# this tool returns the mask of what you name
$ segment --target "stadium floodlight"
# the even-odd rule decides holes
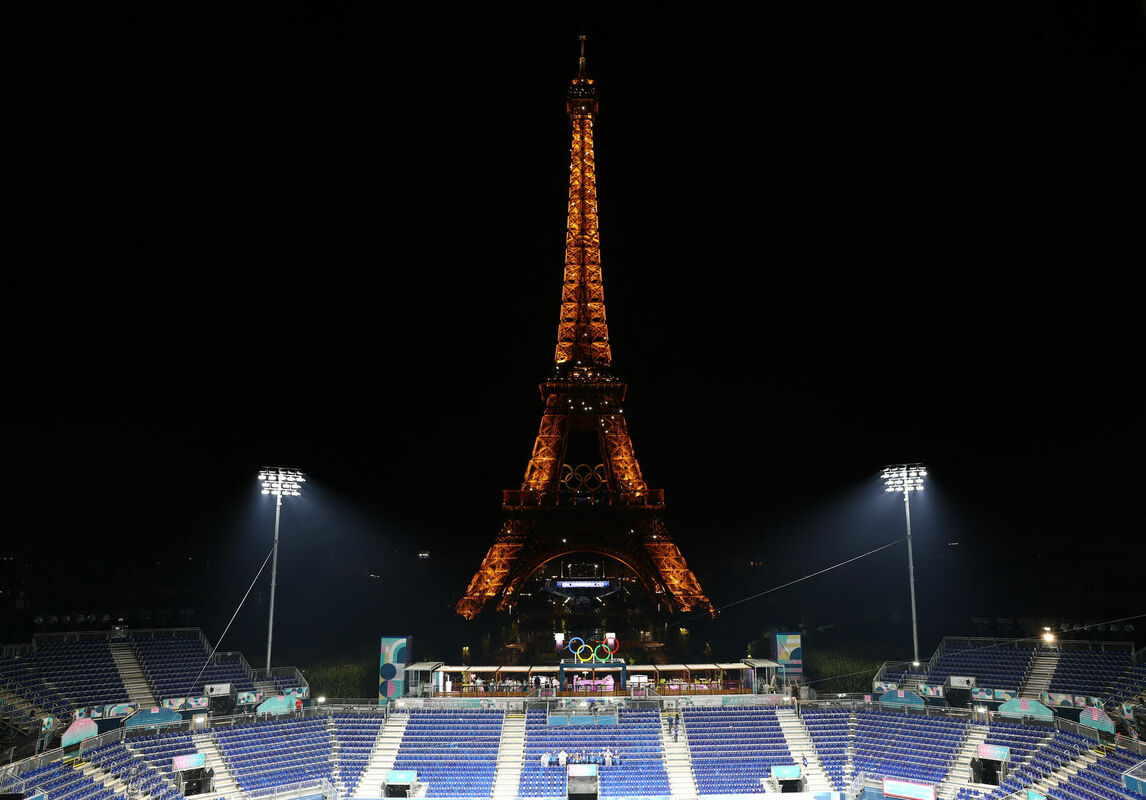
[[[301,496],[301,484],[306,482],[305,474],[296,469],[265,467],[259,471],[259,479],[262,483],[262,495],[276,495],[276,502],[269,615],[266,658],[267,666],[267,678],[271,673],[271,662],[275,593],[277,573],[277,558],[279,543],[279,523],[283,496],[297,497]]]
[[[924,479],[927,474],[923,465],[918,463],[886,466],[882,471],[881,478],[884,482],[886,492],[902,492],[904,501],[907,536],[907,545],[909,560],[909,578],[911,602],[913,638],[913,662],[918,665],[919,659],[918,634],[910,513],[910,493],[924,490]]]

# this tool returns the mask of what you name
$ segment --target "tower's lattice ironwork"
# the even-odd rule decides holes
[[[529,576],[554,558],[577,552],[599,553],[620,560],[638,576],[648,593],[669,610],[713,609],[663,522],[663,492],[646,487],[622,411],[627,386],[614,377],[604,301],[597,208],[593,125],[598,109],[597,89],[585,70],[584,40],[582,36],[578,75],[570,84],[566,106],[572,125],[572,138],[564,274],[553,375],[539,384],[545,408],[521,488],[503,492],[505,522],[455,610],[469,620],[493,601],[501,611],[511,608]]]

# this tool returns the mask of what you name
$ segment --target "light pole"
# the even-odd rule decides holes
[[[885,492],[902,492],[904,501],[907,535],[907,545],[909,560],[909,577],[911,601],[914,665],[919,666],[919,652],[913,557],[911,531],[910,506],[910,493],[914,491],[923,491],[926,471],[922,464],[902,464],[888,466],[883,469],[881,477],[885,484]]]
[[[301,485],[306,480],[304,475],[300,470],[272,467],[265,467],[260,470],[259,479],[262,483],[262,494],[266,495],[271,494],[276,496],[274,538],[268,627],[266,660],[267,664],[266,671],[269,680],[271,672],[271,657],[276,579],[277,575],[277,558],[279,542],[279,523],[283,496],[301,496]]]

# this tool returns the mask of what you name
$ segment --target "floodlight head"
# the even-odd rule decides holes
[[[259,473],[259,479],[262,483],[262,495],[272,494],[279,497],[292,496],[296,497],[301,496],[301,484],[306,482],[305,474],[296,469],[269,467],[263,467]]]
[[[922,491],[924,487],[924,479],[927,474],[922,464],[902,464],[883,467],[880,478],[885,482],[885,492],[900,492],[906,494],[913,491]]]

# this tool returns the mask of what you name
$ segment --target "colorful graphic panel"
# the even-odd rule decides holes
[[[971,690],[973,699],[980,700],[994,700],[994,695],[993,690],[989,688],[982,688],[976,687]]]
[[[186,706],[186,698],[170,698],[162,701],[162,707],[172,710],[180,710]]]
[[[877,694],[881,694],[900,688],[897,682],[874,681],[873,684],[873,693]]]
[[[1005,701],[1014,699],[1018,696],[1016,691],[1012,690],[998,689],[994,689],[994,696],[996,700]]]
[[[786,677],[803,675],[803,663],[801,633],[776,633],[775,637],[776,661],[780,665],[781,673]]]
[[[909,690],[899,689],[885,693],[879,697],[879,702],[892,705],[906,705],[921,706],[925,705],[924,700],[917,694]]]
[[[204,696],[202,697],[190,697],[186,699],[187,708],[192,709],[206,709],[209,705],[209,701],[208,697]]]
[[[104,707],[104,718],[110,718],[128,716],[134,713],[138,710],[138,704],[134,703],[122,703],[118,704],[109,704]]]
[[[243,705],[255,704],[259,702],[263,699],[263,693],[260,691],[246,691],[237,693],[237,703]]]
[[[1095,707],[1090,707],[1084,709],[1080,714],[1079,723],[1098,730],[1113,734],[1115,729],[1112,719],[1102,709]]]
[[[78,743],[84,740],[98,735],[98,726],[94,721],[89,718],[79,718],[74,721],[65,731],[62,736],[61,743],[61,747],[68,747]]]
[[[379,705],[383,705],[391,700],[403,697],[406,691],[406,682],[405,669],[410,648],[410,636],[400,636],[398,637],[381,637],[381,646],[379,676]]]
[[[923,696],[940,698],[944,696],[944,691],[942,685],[931,685],[921,684],[919,687],[919,693]]]

